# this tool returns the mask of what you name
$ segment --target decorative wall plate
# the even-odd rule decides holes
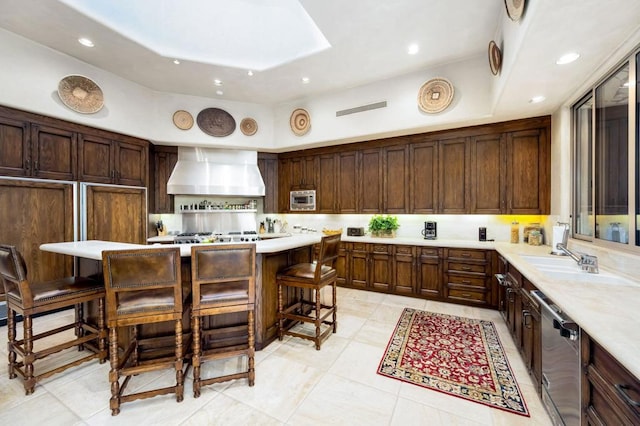
[[[103,106],[103,93],[99,86],[89,78],[78,75],[70,75],[63,78],[58,85],[58,94],[62,102],[69,108],[77,112],[85,114],[97,113]]]
[[[444,111],[450,104],[453,99],[454,93],[454,89],[451,83],[446,78],[435,78],[428,81],[421,86],[418,97],[418,104],[421,110],[427,113],[438,113]]]
[[[520,20],[524,12],[526,0],[504,0],[507,14],[512,21],[516,21]]]
[[[497,75],[500,72],[502,63],[502,53],[500,49],[495,42],[495,41],[491,40],[489,44],[488,49],[488,53],[490,68],[493,75]]]
[[[241,120],[240,127],[241,130],[244,135],[251,136],[255,134],[257,132],[258,128],[257,121],[252,118],[245,118]]]
[[[294,134],[301,136],[305,134],[310,130],[311,124],[309,114],[305,109],[300,108],[293,111],[290,118],[290,126]]]
[[[189,112],[182,110],[177,110],[173,115],[173,122],[175,126],[182,130],[187,130],[191,128],[194,124],[194,120],[192,116]]]
[[[227,136],[233,133],[236,127],[236,123],[233,117],[227,112],[218,108],[208,108],[201,111],[198,115],[196,120],[199,127],[206,134],[217,137],[222,137]]]

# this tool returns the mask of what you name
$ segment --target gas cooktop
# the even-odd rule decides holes
[[[241,242],[253,242],[261,240],[256,231],[230,231],[226,233],[220,233],[208,231],[200,231],[198,232],[187,232],[179,234],[175,237],[174,242],[178,244],[218,243]]]

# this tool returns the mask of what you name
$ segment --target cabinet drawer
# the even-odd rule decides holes
[[[456,262],[447,262],[447,270],[452,271],[467,272],[472,273],[487,274],[487,267],[482,264],[471,264]]]
[[[448,249],[448,258],[452,258],[469,260],[486,261],[486,251],[482,250],[457,249]]]
[[[367,251],[367,243],[352,243],[352,250],[355,251]]]
[[[477,291],[465,289],[453,288],[448,288],[448,297],[454,299],[459,299],[481,303],[486,303],[486,293],[482,291]]]
[[[434,248],[420,247],[419,250],[419,254],[422,256],[431,256],[436,257],[439,255],[438,250],[438,248]]]
[[[473,277],[462,275],[448,274],[448,281],[447,279],[448,284],[455,284],[467,286],[471,286],[484,289],[486,287],[486,283],[487,279],[479,277]]]
[[[372,252],[375,253],[389,253],[391,246],[387,244],[373,244]]]
[[[408,255],[412,255],[414,247],[412,246],[405,246],[397,245],[396,247],[395,245],[395,250],[396,254]]]

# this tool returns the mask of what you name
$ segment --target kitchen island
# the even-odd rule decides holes
[[[257,350],[263,349],[277,337],[277,296],[276,275],[278,270],[293,264],[311,261],[313,245],[319,243],[321,239],[321,234],[306,234],[265,240],[255,242],[256,248],[256,323],[255,337]],[[104,241],[92,240],[82,241],[41,244],[40,250],[72,256],[77,259],[79,275],[92,275],[102,273],[102,251],[107,250],[138,249],[146,249],[159,247],[155,245],[143,245]],[[191,244],[163,244],[162,247],[178,247],[181,253],[183,270],[182,274],[183,286],[187,291],[190,286],[190,268]],[[246,314],[229,314],[213,320],[207,326],[216,327],[234,325],[246,322]],[[189,315],[186,315],[183,321],[183,329],[186,334],[190,329]],[[149,329],[147,333],[153,333],[164,330]]]

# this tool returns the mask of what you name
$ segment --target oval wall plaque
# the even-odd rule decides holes
[[[208,108],[203,110],[198,114],[196,122],[197,122],[199,128],[205,133],[212,136],[219,137],[227,136],[233,133],[236,127],[236,123],[233,117],[227,112],[218,108]]]

